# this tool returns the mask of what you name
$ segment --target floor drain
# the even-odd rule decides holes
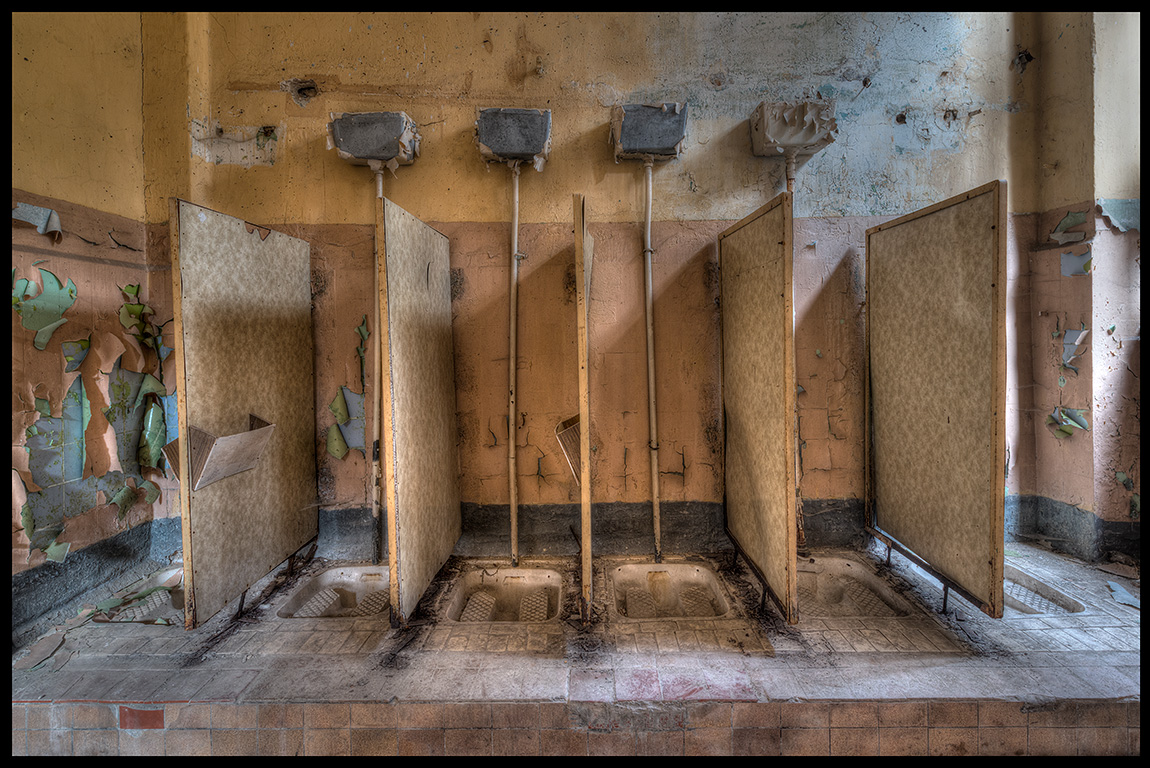
[[[495,607],[495,597],[486,591],[478,591],[470,597],[465,608],[460,617],[459,621],[490,621]]]
[[[520,601],[519,621],[545,621],[548,617],[548,601],[546,592],[542,590],[527,594]]]

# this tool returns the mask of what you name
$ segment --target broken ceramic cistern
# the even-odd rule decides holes
[[[834,141],[838,131],[835,116],[834,101],[805,101],[792,103],[782,102],[761,102],[752,115],[750,121],[753,155],[769,157],[780,156],[784,157],[788,192],[793,193],[795,174],[800,162],[804,162]]]

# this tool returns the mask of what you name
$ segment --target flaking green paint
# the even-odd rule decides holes
[[[121,293],[130,299],[121,306],[119,317],[122,326],[146,348],[153,351],[157,358],[157,379],[163,380],[163,362],[173,349],[163,344],[162,328],[166,323],[157,325],[153,320],[154,310],[146,304],[133,300],[139,297],[140,284],[121,286]]]
[[[68,320],[62,316],[76,302],[77,288],[70,279],[63,285],[57,276],[48,270],[38,268],[43,286],[39,286],[27,279],[16,279],[16,272],[13,268],[13,308],[21,318],[24,327],[35,332],[34,347],[44,351],[53,332]]]
[[[326,447],[329,454],[338,459],[343,459],[349,451],[338,425],[332,425],[327,429],[326,442]]]

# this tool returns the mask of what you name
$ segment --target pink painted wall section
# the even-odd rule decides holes
[[[1036,239],[1036,217],[1029,215],[1010,215],[1007,241],[1006,350],[1006,483],[1007,493],[1028,495],[1037,493],[1035,453],[1036,430],[1042,422],[1041,414],[1036,413],[1034,407],[1034,388],[1031,383],[1034,350],[1032,326],[1036,316],[1032,308],[1031,283],[1031,251]]]
[[[717,235],[724,223],[656,223],[653,227],[657,403],[660,434],[661,499],[721,501],[722,484],[718,322]],[[590,224],[595,246],[589,310],[593,498],[597,501],[640,501],[650,498],[645,317],[641,226],[628,224]],[[516,436],[520,504],[578,502],[578,488],[555,435],[556,425],[578,412],[575,335],[574,248],[569,225],[528,225],[521,227],[518,299],[518,366]],[[508,503],[507,454],[508,310],[510,227],[505,224],[440,224],[452,242],[454,331],[463,500],[483,504]]]
[[[1041,495],[1092,511],[1107,520],[1130,520],[1139,475],[1139,235],[1090,222],[1078,227],[1085,239],[1063,247],[1048,239],[1069,208],[1045,215],[1012,215],[1007,259],[1007,386],[1008,493]],[[884,217],[796,219],[794,241],[795,350],[801,459],[800,494],[805,499],[855,499],[863,497],[865,232]],[[66,230],[59,244],[21,221],[13,224],[13,265],[21,278],[40,266],[76,283],[79,298],[46,350],[34,349],[31,331],[13,323],[13,465],[16,496],[32,487],[23,444],[28,427],[39,419],[35,398],[47,399],[55,415],[73,374],[65,374],[60,342],[95,334],[94,356],[122,359],[125,368],[147,370],[148,358],[119,322],[120,286],[139,282],[160,323],[171,318],[170,246],[166,226],[137,224],[59,201],[14,193],[17,198],[58,209]],[[732,221],[654,222],[652,229],[661,499],[720,503],[723,498],[723,433],[718,236]],[[295,225],[276,227],[311,243],[320,507],[361,508],[371,505],[370,458],[374,354],[374,226],[361,224]],[[642,223],[595,222],[593,207],[589,229],[595,244],[589,311],[593,499],[597,502],[642,502],[650,499]],[[573,232],[567,222],[520,226],[518,412],[515,419],[520,504],[577,504],[579,491],[555,435],[555,425],[577,412]],[[507,412],[509,223],[430,222],[450,239],[453,325],[462,500],[478,504],[507,504]],[[78,549],[143,521],[178,514],[176,482],[150,471],[163,493],[152,506],[138,501],[124,517],[108,503],[69,512],[61,539]],[[343,386],[363,397],[363,451],[351,450],[341,459],[327,452],[326,435],[336,424],[329,406]],[[1083,409],[1091,429],[1059,434],[1046,419],[1057,407]],[[43,561],[43,552],[30,551],[14,504],[13,572]],[[1061,253],[1090,249],[1095,256],[1091,275],[1063,275]],[[1091,330],[1070,369],[1063,359],[1065,330]],[[108,405],[103,362],[91,377],[96,408]],[[357,329],[367,316],[363,382]],[[109,435],[89,435],[95,447]]]
[[[795,240],[796,376],[804,391],[798,398],[803,453],[802,496],[809,498],[860,498],[863,492],[863,323],[865,278],[863,256],[866,229],[884,218],[798,220]],[[661,499],[722,501],[722,428],[717,237],[731,222],[656,222],[653,227],[657,398],[660,446]],[[589,315],[594,500],[638,502],[650,499],[645,334],[641,224],[590,224],[595,250]],[[522,503],[572,503],[578,491],[554,435],[555,426],[577,410],[573,290],[573,252],[568,227],[529,225],[521,228],[520,249],[529,255],[520,264],[517,455]],[[452,241],[457,389],[464,500],[482,504],[507,503],[506,443],[509,226],[502,224],[440,224]]]
[[[325,508],[363,508],[371,505],[371,444],[373,432],[372,399],[374,395],[373,369],[376,363],[374,345],[378,330],[374,315],[375,226],[371,225],[289,225],[276,228],[284,233],[308,241],[311,246],[311,285],[315,372],[316,451],[318,504]],[[328,430],[340,430],[331,406],[344,387],[362,398],[362,425],[357,424],[363,449],[352,448],[340,459],[327,451]],[[364,340],[356,329],[366,322],[368,337]],[[359,346],[364,346],[362,374]]]
[[[862,498],[865,492],[863,468],[864,460],[865,344],[865,231],[890,217],[828,219],[798,219],[795,224],[794,245],[795,364],[797,383],[803,389],[797,397],[799,421],[800,491],[803,498]]]
[[[149,238],[143,224],[71,203],[13,190],[13,205],[23,203],[55,211],[61,227],[58,235],[39,233],[31,224],[12,219],[12,264],[15,280],[33,280],[29,295],[41,292],[45,270],[64,286],[74,285],[75,301],[62,312],[66,322],[54,331],[40,350],[35,343],[35,332],[23,326],[24,312],[12,314],[13,573],[41,564],[46,556],[42,547],[30,547],[30,533],[62,527],[55,541],[75,550],[151,519],[178,515],[178,485],[160,470],[125,465],[120,456],[135,454],[134,443],[125,454],[115,422],[134,405],[124,401],[124,385],[115,383],[110,375],[115,365],[135,375],[158,374],[155,353],[143,347],[121,322],[121,306],[131,302],[120,290],[127,285],[139,285],[138,299],[152,308],[156,325],[171,320],[171,272],[165,263],[155,264],[145,256]],[[63,434],[69,434],[64,412],[66,392],[79,379],[89,404],[90,420],[83,434],[83,470],[64,466],[79,454],[78,446],[33,440],[38,456],[29,451],[30,430],[63,420]],[[90,346],[82,363],[71,372],[65,356],[73,350],[64,345],[87,339]],[[30,532],[22,512],[26,501],[36,510],[36,523]],[[145,502],[144,481],[153,482],[160,492],[154,503]],[[132,489],[122,505],[112,503],[114,494],[126,486]],[[165,342],[171,347],[171,324],[164,326]],[[173,356],[164,361],[165,370],[175,370]],[[37,409],[37,399],[46,404],[47,414]]]
[[[1092,349],[1097,339],[1097,330],[1093,328],[1091,279],[1090,275],[1064,275],[1062,265],[1063,253],[1081,253],[1090,246],[1094,218],[1088,216],[1089,232],[1086,225],[1069,226],[1066,231],[1082,231],[1083,240],[1060,245],[1050,237],[1069,212],[1090,210],[1093,204],[1085,203],[1037,216],[1036,240],[1029,248],[1032,353],[1030,381],[1035,432],[1035,490],[1041,495],[1087,510],[1094,509],[1094,470],[1092,433],[1072,427],[1069,432],[1061,432],[1055,423],[1057,408],[1083,413],[1088,423],[1092,423]],[[1067,331],[1080,331],[1084,328],[1090,331],[1081,347],[1066,351]]]
[[[1093,325],[1092,334],[1093,369],[1094,512],[1106,521],[1134,521],[1140,518],[1140,231],[1120,232],[1099,217],[1093,243],[1092,280]]]

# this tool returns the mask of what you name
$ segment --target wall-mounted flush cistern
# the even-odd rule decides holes
[[[798,166],[834,141],[838,130],[835,117],[835,103],[831,101],[804,101],[800,102],[761,102],[753,113],[750,120],[753,154],[757,156],[782,157],[786,164],[787,191],[793,193],[795,174]]]
[[[401,165],[411,165],[419,154],[421,138],[416,124],[405,112],[371,112],[367,113],[331,113],[332,120],[328,125],[328,149],[335,149],[342,159],[354,165],[368,166],[375,173],[377,185],[377,196],[382,198],[382,173],[385,167],[393,172]]]

